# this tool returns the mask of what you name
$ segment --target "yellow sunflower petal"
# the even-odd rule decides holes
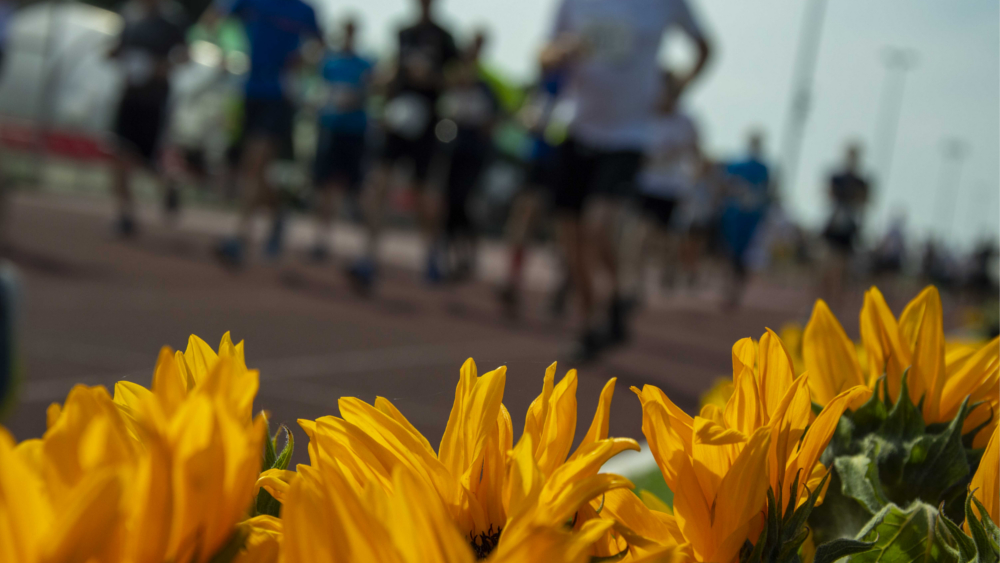
[[[577,449],[569,459],[570,461],[579,455],[584,445],[590,444],[608,438],[610,415],[610,407],[614,392],[615,385],[617,378],[611,378],[605,385],[601,393],[596,411],[593,420],[587,433],[581,441]]]
[[[995,524],[1000,524],[1000,487],[1000,429],[995,429],[992,434],[981,459],[979,467],[969,485],[969,490],[973,495],[987,510],[989,516]],[[965,526],[966,532],[970,531],[966,522]]]
[[[923,400],[925,420],[938,421],[939,403],[946,376],[945,365],[945,346],[943,330],[943,312],[939,293],[935,287],[929,285],[913,300],[906,307],[899,319],[900,340],[909,346],[912,353],[910,370],[908,376],[908,385],[912,402],[917,405]]]
[[[803,351],[804,369],[810,373],[809,386],[814,401],[821,405],[825,405],[837,395],[850,387],[865,384],[854,343],[848,338],[843,328],[824,301],[817,299],[803,336]]]

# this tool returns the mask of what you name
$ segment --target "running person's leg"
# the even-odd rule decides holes
[[[611,293],[606,339],[608,344],[619,344],[628,338],[626,317],[628,305],[623,298],[620,285],[621,276],[619,255],[620,243],[619,234],[626,203],[634,194],[634,182],[641,163],[641,153],[637,151],[616,151],[612,152],[601,152],[597,155],[594,173],[592,178],[595,194],[592,204],[586,208],[586,235],[594,255],[588,275],[593,279],[603,272],[610,279]]]
[[[274,208],[275,199],[267,182],[267,172],[278,152],[278,143],[291,131],[293,111],[289,103],[282,99],[246,99],[244,108],[245,112],[244,125],[245,137],[239,165],[238,178],[242,199],[235,236],[223,241],[218,250],[218,258],[231,265],[238,266],[243,264],[245,249],[252,239],[253,222],[255,214],[260,208]]]
[[[413,163],[413,174],[411,186],[416,192],[417,217],[427,254],[425,275],[428,281],[434,283],[442,280],[441,250],[442,222],[443,216],[442,209],[443,205],[441,194],[431,186],[430,179],[431,166],[440,148],[434,132],[434,126],[438,120],[434,118],[423,135],[409,144],[408,151]]]
[[[365,139],[363,134],[353,134],[339,133],[323,128],[320,133],[315,165],[316,203],[317,228],[315,242],[310,254],[315,261],[321,261],[330,255],[329,242],[334,218],[341,202],[346,193],[355,189],[360,185],[362,160],[364,156]]]
[[[360,195],[360,200],[365,226],[366,239],[362,254],[347,271],[357,290],[366,293],[370,291],[374,282],[377,264],[378,247],[383,228],[386,200],[394,166],[406,153],[407,140],[389,131],[384,138],[383,143],[366,176]]]
[[[554,154],[545,154],[539,156],[531,163],[523,189],[514,198],[505,227],[505,236],[509,249],[507,278],[498,293],[506,315],[513,318],[517,315],[523,276],[523,270],[526,251],[529,240],[533,233],[545,204],[545,194],[551,191]]]
[[[588,238],[582,222],[582,212],[590,196],[591,182],[596,168],[597,160],[594,153],[569,138],[558,149],[558,161],[553,194],[553,202],[557,219],[557,231],[566,261],[571,283],[577,294],[580,310],[580,332],[569,354],[571,360],[584,361],[594,359],[599,352],[601,344],[594,312],[594,303]]]
[[[135,234],[135,207],[131,184],[131,175],[135,168],[142,166],[155,170],[157,150],[164,123],[164,117],[169,90],[168,84],[150,84],[140,89],[130,89],[125,92],[118,108],[114,129],[117,139],[114,163],[113,188],[118,207],[118,217],[114,228],[119,236],[127,237]]]

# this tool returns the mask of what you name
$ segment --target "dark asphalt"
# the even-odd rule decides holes
[[[121,243],[109,234],[110,202],[21,193],[12,202],[7,255],[19,269],[24,289],[19,341],[25,375],[19,403],[5,424],[19,440],[43,434],[46,405],[61,400],[75,382],[109,385],[122,378],[149,385],[158,348],[165,344],[182,349],[193,332],[215,345],[225,330],[245,341],[248,365],[261,369],[262,379],[256,407],[269,410],[275,420],[293,425],[295,420],[337,413],[337,398],[354,395],[368,401],[385,395],[435,444],[444,430],[461,362],[472,355],[482,372],[502,364],[508,367],[505,401],[519,435],[527,406],[540,390],[545,367],[557,358],[571,334],[571,327],[530,313],[543,310],[544,295],[528,295],[525,319],[515,323],[501,317],[491,286],[483,281],[459,287],[428,288],[413,271],[389,267],[374,299],[357,298],[334,266],[310,266],[294,251],[279,265],[255,264],[236,274],[217,266],[209,252],[213,236],[193,230],[168,230],[154,223],[146,225],[137,241]],[[775,329],[809,306],[801,288],[761,288],[752,293],[768,307],[749,306],[735,313],[723,314],[711,303],[663,307],[637,315],[633,343],[580,370],[578,439],[586,431],[601,388],[610,376],[619,378],[612,410],[611,434],[641,438],[639,402],[628,389],[629,385],[657,384],[684,409],[695,410],[699,393],[731,369],[730,345],[741,336],[759,336],[767,325]],[[305,461],[303,442],[295,459]]]

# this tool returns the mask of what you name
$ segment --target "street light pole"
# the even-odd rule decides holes
[[[873,140],[876,167],[885,201],[890,202],[891,185],[889,181],[893,155],[898,133],[899,120],[904,92],[906,73],[916,67],[918,56],[914,50],[888,46],[883,49],[881,57],[885,72]]]
[[[942,146],[943,156],[941,179],[937,196],[936,208],[940,212],[938,233],[943,239],[950,240],[953,233],[957,207],[956,203],[959,198],[960,190],[960,180],[963,162],[969,153],[969,144],[960,138],[950,138],[945,140]]]
[[[782,140],[782,149],[783,169],[781,174],[786,190],[795,185],[797,169],[804,132],[811,102],[813,80],[816,63],[818,56],[827,0],[811,0],[805,8],[793,73],[791,104],[790,104]]]

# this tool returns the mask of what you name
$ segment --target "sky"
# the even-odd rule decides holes
[[[821,225],[825,217],[825,179],[841,158],[847,140],[862,142],[869,170],[874,166],[873,141],[885,71],[881,56],[887,45],[916,51],[918,64],[906,77],[897,135],[888,181],[878,180],[867,235],[877,236],[896,209],[905,211],[911,233],[922,239],[928,232],[966,243],[987,233],[997,237],[1000,225],[1000,4],[994,0],[943,2],[936,0],[834,0],[827,3],[814,79],[814,92],[796,179],[782,187],[790,213],[809,226]],[[751,127],[765,131],[770,156],[776,160],[789,104],[793,66],[806,0],[690,0],[696,13],[713,40],[716,55],[704,77],[691,92],[686,107],[698,119],[707,150],[721,158],[738,157]],[[460,41],[478,27],[490,28],[493,40],[487,56],[494,66],[514,79],[530,79],[558,0],[439,0],[437,7],[440,19],[451,24]],[[374,52],[389,52],[395,30],[415,13],[407,0],[314,0],[328,27],[350,12],[363,20],[362,43]],[[969,147],[955,183],[955,167],[945,165],[944,144],[955,137]],[[681,38],[668,38],[664,61],[680,65],[690,62],[690,50]]]

